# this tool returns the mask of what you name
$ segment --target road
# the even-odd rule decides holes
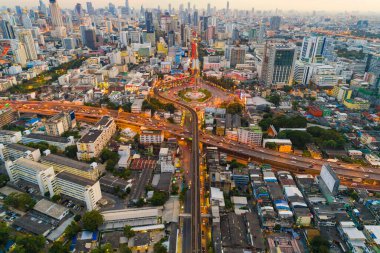
[[[170,102],[179,106],[183,108],[191,113],[191,131],[190,135],[192,139],[192,148],[190,164],[190,169],[189,173],[191,178],[190,195],[191,203],[190,201],[191,208],[190,212],[191,216],[191,243],[190,252],[201,252],[201,221],[200,198],[200,188],[199,165],[200,157],[199,146],[199,131],[198,116],[196,111],[185,103],[179,102],[163,96],[155,88],[154,92],[156,97],[167,102]],[[188,222],[184,222],[184,230],[188,230]],[[186,248],[184,252],[189,252]]]
[[[57,101],[42,102],[36,101],[0,101],[0,106],[9,103],[12,107],[21,112],[38,113],[48,115],[53,115],[63,110],[75,110],[78,120],[82,120],[88,122],[95,122],[103,115],[108,115],[114,117],[119,127],[128,127],[129,125],[140,126],[149,128],[162,130],[168,133],[179,137],[188,138],[193,137],[190,131],[180,126],[171,124],[165,121],[154,119],[150,119],[140,115],[122,112],[118,113],[116,110],[112,110],[101,108],[97,108],[73,104],[73,103]],[[248,158],[252,161],[269,164],[299,173],[311,173],[318,174],[323,164],[328,163],[326,160],[317,160],[309,158],[301,157],[291,154],[287,154],[259,147],[251,147],[222,137],[200,132],[199,141],[207,145],[215,146],[227,153]],[[343,163],[330,163],[331,167],[335,170],[339,177],[348,182],[353,179],[373,180],[376,185],[363,185],[368,189],[380,191],[380,171],[373,168],[349,164]],[[171,102],[178,104],[178,101]]]

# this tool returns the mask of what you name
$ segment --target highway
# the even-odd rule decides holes
[[[154,119],[149,119],[140,115],[123,112],[118,113],[116,110],[112,110],[101,108],[84,106],[66,102],[54,101],[45,102],[33,101],[1,101],[0,106],[8,103],[17,110],[21,112],[37,113],[47,115],[53,115],[58,112],[64,110],[75,110],[78,120],[82,120],[88,122],[95,122],[103,115],[109,115],[115,118],[117,124],[121,127],[127,127],[130,125],[162,130],[170,134],[180,137],[188,138],[193,137],[191,132],[180,126],[171,124],[165,121]],[[227,153],[243,157],[250,158],[251,161],[255,161],[261,163],[267,163],[279,167],[300,173],[306,170],[306,173],[314,172],[314,174],[319,173],[322,165],[329,162],[325,160],[317,160],[310,158],[301,157],[296,155],[283,153],[259,147],[251,147],[222,137],[200,132],[199,135],[199,141],[210,146],[215,146]],[[340,162],[329,164],[342,179],[357,179],[372,180],[377,184],[366,187],[375,190],[380,190],[380,170],[372,167],[367,167]],[[171,102],[178,104],[178,101]]]
[[[192,138],[192,148],[190,164],[191,182],[190,191],[191,219],[191,245],[190,252],[194,253],[197,252],[201,252],[201,221],[200,198],[200,187],[199,164],[199,158],[200,154],[199,149],[199,139],[198,116],[196,111],[192,108],[186,104],[164,97],[159,93],[157,89],[154,89],[154,93],[156,97],[167,102],[170,102],[179,106],[183,108],[191,113],[191,131],[190,135]],[[184,231],[188,230],[188,222],[184,222]],[[185,247],[184,252],[189,252]],[[186,202],[184,203],[188,205],[190,203]]]

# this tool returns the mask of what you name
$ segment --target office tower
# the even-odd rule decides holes
[[[3,38],[6,39],[14,39],[16,38],[14,29],[13,28],[9,21],[5,20],[1,20],[3,21],[0,21],[0,25],[3,32]]]
[[[92,2],[88,2],[86,3],[87,9],[87,11],[89,15],[93,15],[95,12],[94,8],[92,4]]]
[[[153,16],[152,12],[150,12],[146,11],[145,14],[145,21],[146,29],[148,33],[153,33],[154,31]]]
[[[270,29],[275,31],[278,30],[279,30],[281,23],[281,17],[279,16],[272,16],[270,19]]]
[[[63,27],[64,25],[62,17],[61,10],[56,0],[49,0],[50,2],[50,8],[51,16],[53,27],[54,29],[58,27]]]
[[[96,42],[96,34],[94,29],[86,29],[85,32],[85,46],[93,50],[95,50],[97,49]]]
[[[80,18],[83,14],[82,9],[82,5],[79,3],[77,3],[75,7],[75,12]]]
[[[367,81],[372,84],[377,94],[380,94],[380,54],[373,53],[369,53],[367,56],[365,70],[366,74],[365,76]]]
[[[33,39],[31,30],[25,29],[19,29],[17,33],[17,37],[20,42],[24,44],[25,49],[27,58],[29,60],[36,60],[37,58],[37,53],[36,48],[34,43],[34,39]]]
[[[207,5],[207,15],[211,15],[211,6],[209,2]]]
[[[168,9],[170,15],[172,12],[172,7],[170,3],[169,2]]]
[[[229,4],[229,1],[227,1],[227,7],[226,8],[228,14],[230,6]]]
[[[23,43],[20,42],[16,40],[12,40],[11,44],[11,48],[13,53],[14,59],[14,61],[24,67],[26,66],[27,58],[26,52]]]
[[[126,14],[129,15],[130,13],[130,11],[129,0],[126,0],[125,3]]]
[[[232,41],[235,41],[233,42],[240,40],[239,30],[235,27],[233,30],[232,35]]]
[[[114,4],[110,3],[109,4],[109,9],[110,13],[113,13],[111,14],[116,15],[116,8]]]
[[[235,68],[237,64],[244,64],[245,62],[245,60],[246,48],[240,47],[235,47],[235,46],[230,49],[230,65],[233,69],[234,66]]]
[[[311,37],[304,37],[300,53],[300,59],[303,61],[310,62],[310,63],[314,62],[318,62],[318,58],[322,58],[323,55],[326,48],[326,37],[313,36]]]
[[[198,23],[199,19],[198,12],[199,11],[195,10],[193,16],[193,24],[196,28],[198,26],[199,22]]]
[[[268,85],[285,84],[292,84],[293,73],[296,57],[296,45],[288,43],[283,43],[267,42],[264,48],[264,56],[262,70],[262,78],[264,82]]]
[[[41,13],[46,17],[48,16],[48,12],[47,7],[43,1],[41,0],[39,0],[39,5],[38,9],[40,13]]]
[[[75,49],[76,47],[76,39],[72,38],[64,38],[63,41],[63,45],[66,50],[68,50]]]
[[[32,27],[32,22],[28,15],[27,11],[25,9],[22,15],[22,23],[24,28],[27,29],[31,29]]]
[[[19,17],[20,16],[22,15],[22,8],[19,6],[17,6],[15,7],[16,13]]]

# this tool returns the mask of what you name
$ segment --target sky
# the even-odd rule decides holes
[[[334,12],[349,11],[372,12],[370,11],[380,12],[380,0],[230,0],[230,9],[240,9],[251,10],[253,7],[256,10],[275,10],[276,8],[284,10],[289,10],[308,11],[312,10],[321,11],[332,11]],[[138,10],[142,4],[145,8],[150,8],[157,7],[158,2],[160,4],[162,9],[167,9],[170,2],[173,8],[177,9],[180,3],[184,3],[186,7],[188,0],[129,0],[131,7],[138,8]],[[111,2],[118,6],[124,5],[126,1],[122,0],[57,0],[59,4],[62,8],[73,8],[76,3],[81,3],[85,6],[86,1],[91,1],[96,8],[102,7],[107,5]],[[17,5],[28,7],[38,6],[38,0],[0,0],[0,6],[13,7]],[[205,8],[208,3],[219,8],[225,8],[227,0],[190,0],[192,7],[194,3],[197,8]],[[49,0],[42,0],[47,4]]]

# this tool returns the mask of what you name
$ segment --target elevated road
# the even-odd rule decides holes
[[[188,138],[194,138],[192,133],[188,130],[176,125],[156,119],[151,119],[135,114],[121,112],[119,113],[115,110],[77,105],[70,103],[64,103],[57,101],[42,102],[38,101],[0,101],[0,106],[8,103],[17,110],[24,112],[36,113],[46,115],[53,115],[62,110],[75,110],[78,120],[82,120],[90,123],[96,122],[101,116],[108,115],[114,117],[117,123],[121,127],[126,127],[129,125],[163,130],[168,133],[179,137]],[[323,164],[328,163],[326,160],[317,160],[279,152],[259,147],[250,147],[246,145],[220,137],[200,132],[199,135],[199,141],[210,146],[215,146],[227,153],[261,163],[266,163],[299,173],[311,173],[318,174]],[[380,190],[380,170],[372,167],[367,167],[345,163],[330,163],[331,167],[335,170],[339,177],[347,182],[352,182],[355,186],[354,180],[361,179],[368,182],[364,187],[373,190]],[[178,101],[171,101],[174,103],[178,104]],[[185,105],[180,106],[186,109]]]

